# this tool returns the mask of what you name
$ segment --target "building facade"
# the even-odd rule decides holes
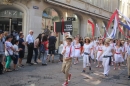
[[[68,16],[69,17],[76,17],[74,18],[77,20],[73,21],[73,31],[72,35],[74,36],[78,34],[80,34],[82,37],[87,36],[92,36],[92,31],[91,26],[88,22],[88,19],[96,25],[96,24],[99,26],[100,32],[103,35],[105,33],[104,26],[106,26],[109,19],[111,15],[116,9],[117,8],[119,8],[119,0],[0,0],[0,29],[4,30],[8,30],[12,31],[15,30],[19,31],[21,30],[23,31],[25,36],[27,35],[29,30],[31,29],[34,30],[34,35],[35,37],[40,33],[48,26],[51,32],[52,31],[53,31],[54,22],[60,22],[63,17],[66,22]],[[95,31],[94,35],[96,36],[100,36],[99,32],[95,26]],[[63,40],[61,34],[59,40]],[[110,32],[113,29],[109,29],[109,34]]]

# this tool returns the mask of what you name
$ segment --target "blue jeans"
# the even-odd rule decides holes
[[[42,55],[42,64],[47,64],[47,50],[45,53],[41,53]]]
[[[35,55],[34,60],[34,62],[37,62],[38,52],[38,48],[34,48]]]

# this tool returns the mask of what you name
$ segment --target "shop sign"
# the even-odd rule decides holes
[[[67,21],[76,21],[75,17],[67,17]]]
[[[72,21],[65,21],[64,24],[64,32],[72,32],[73,30],[73,28]],[[54,28],[56,32],[62,32],[62,27],[63,23],[61,22],[55,22],[55,24]]]
[[[39,7],[37,6],[33,6],[33,9],[39,9]]]

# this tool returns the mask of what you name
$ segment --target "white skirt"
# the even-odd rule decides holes
[[[114,55],[115,61],[115,63],[123,62],[124,60],[121,54],[116,54]]]
[[[98,61],[102,61],[103,57],[104,56],[100,56],[99,60],[98,58],[101,53],[101,51],[99,51],[97,52],[97,56],[96,60]]]
[[[77,58],[81,57],[80,53],[81,53],[80,49],[75,49],[74,57],[79,57]]]

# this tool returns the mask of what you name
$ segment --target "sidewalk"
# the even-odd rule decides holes
[[[62,86],[62,84],[64,81],[64,74],[61,73],[61,67],[62,63],[57,63],[57,62],[55,63],[48,63],[48,66],[41,66],[41,64],[30,66],[24,65],[26,66],[24,68],[20,68],[19,71],[9,72],[11,73],[6,73],[2,75],[0,75],[0,86]],[[81,72],[82,70],[82,61],[79,61],[81,62],[77,65],[72,65],[71,69],[72,77],[71,81],[70,81],[68,86],[130,86],[130,81],[128,80],[127,79],[127,70],[126,66],[122,66],[121,69],[122,70],[117,70],[115,71],[111,66],[110,74],[108,78],[106,78],[102,75],[103,69],[103,68],[98,69],[98,68],[94,67],[97,65],[93,64],[92,65],[92,71],[88,71],[90,70],[87,68],[87,72],[85,74]],[[24,59],[24,63],[25,65],[25,60]]]

